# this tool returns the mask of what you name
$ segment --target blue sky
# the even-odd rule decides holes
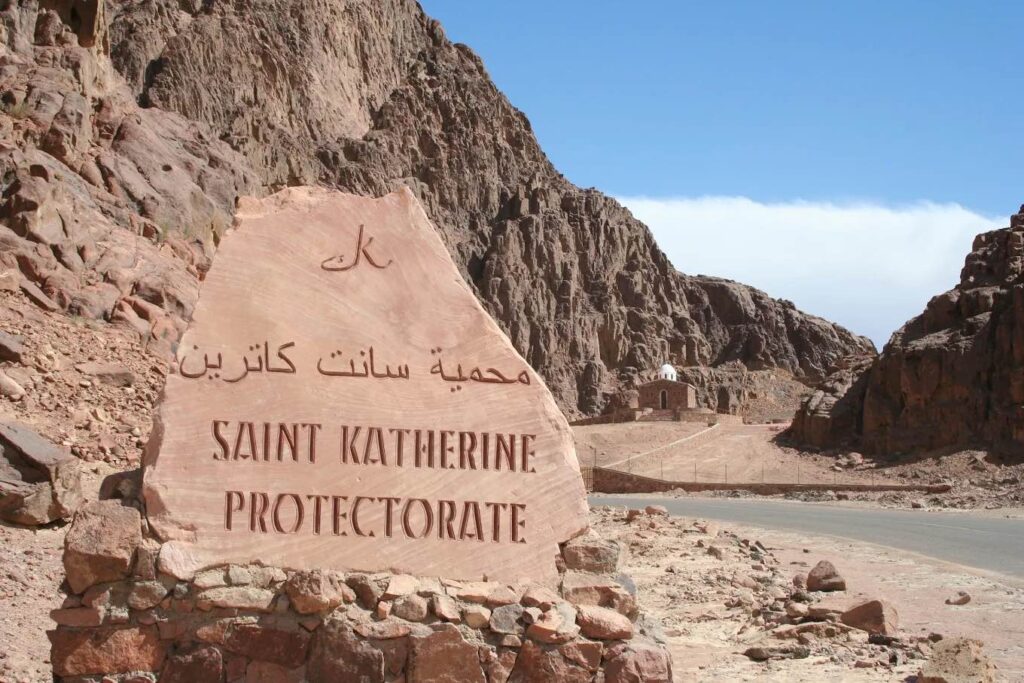
[[[424,10],[442,22],[450,39],[469,44],[483,59],[494,81],[529,118],[544,149],[569,180],[619,197],[648,223],[677,268],[743,280],[869,335],[880,345],[901,322],[920,311],[929,297],[953,285],[974,233],[1003,226],[1024,199],[1018,167],[1024,156],[1024,70],[1020,66],[1019,30],[1024,24],[1024,3],[998,2],[634,2],[523,0],[513,3],[425,0]],[[834,291],[816,280],[818,268],[792,273],[817,255],[800,249],[805,230],[816,244],[832,235],[831,258],[847,260],[822,263],[820,275],[844,274]],[[871,296],[884,298],[887,306],[857,308],[846,288],[858,286],[857,270]],[[925,264],[914,243],[933,240],[932,223],[949,252]],[[861,253],[894,260],[879,273],[852,258]],[[797,228],[779,223],[800,206],[815,209]],[[878,221],[859,232],[849,225],[851,217]],[[896,282],[882,278],[894,266],[906,268]],[[742,242],[735,259],[720,256]],[[863,243],[851,251],[842,247],[852,239]],[[796,252],[791,263],[784,258],[783,247]],[[830,216],[836,215],[844,227],[834,230]],[[756,224],[732,227],[740,219]]]

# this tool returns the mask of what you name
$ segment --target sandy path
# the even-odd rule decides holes
[[[868,471],[832,471],[834,460],[781,447],[773,441],[780,429],[780,425],[749,425],[721,424],[710,430],[706,425],[669,422],[598,425],[573,428],[581,464],[609,467],[652,477],[680,481],[755,483],[879,483],[887,481],[884,476]]]

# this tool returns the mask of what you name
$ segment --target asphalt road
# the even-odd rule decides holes
[[[941,560],[1024,579],[1024,519],[1010,519],[960,513],[844,507],[810,503],[737,499],[631,497],[627,496],[594,495],[589,498],[592,505],[610,505],[640,508],[653,504],[665,506],[672,514],[718,520],[752,526],[845,538],[909,551]]]

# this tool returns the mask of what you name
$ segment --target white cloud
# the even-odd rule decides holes
[[[740,197],[661,198],[618,197],[637,217],[648,225],[676,268],[683,272],[724,277],[755,286],[774,297],[792,300],[800,309],[835,321],[874,340],[879,349],[904,322],[921,312],[931,297],[950,288],[959,281],[959,272],[976,234],[1007,225],[1005,218],[985,217],[955,204],[922,203],[899,208],[867,203],[790,202],[767,204]]]

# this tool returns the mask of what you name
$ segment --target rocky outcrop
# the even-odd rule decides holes
[[[854,446],[871,453],[899,454],[949,447],[981,447],[1014,458],[1024,457],[1024,207],[1010,219],[1010,227],[977,235],[956,287],[931,299],[924,312],[898,329],[877,359],[850,365],[832,377],[803,405],[791,431],[795,439],[821,447]]]
[[[850,351],[870,350],[870,342],[735,282],[679,276],[645,227],[616,202],[594,190],[581,190],[563,178],[545,157],[525,117],[495,88],[477,55],[450,40],[412,0],[205,3],[194,0],[153,0],[110,3],[80,1],[109,22],[106,32],[62,20],[61,8],[42,10],[29,0],[3,12],[8,38],[0,86],[8,116],[0,117],[15,181],[5,185],[4,238],[18,249],[8,261],[59,306],[76,314],[128,322],[169,348],[192,308],[198,283],[237,196],[298,184],[317,184],[378,196],[405,184],[418,196],[475,292],[527,360],[544,376],[563,409],[571,415],[598,413],[612,393],[668,359],[679,365],[704,365],[739,360],[753,368],[783,368],[800,378],[817,379]]]
[[[18,423],[0,422],[0,519],[24,525],[41,525],[60,519],[70,518],[83,501],[79,461],[65,449],[55,446],[24,425]]]

